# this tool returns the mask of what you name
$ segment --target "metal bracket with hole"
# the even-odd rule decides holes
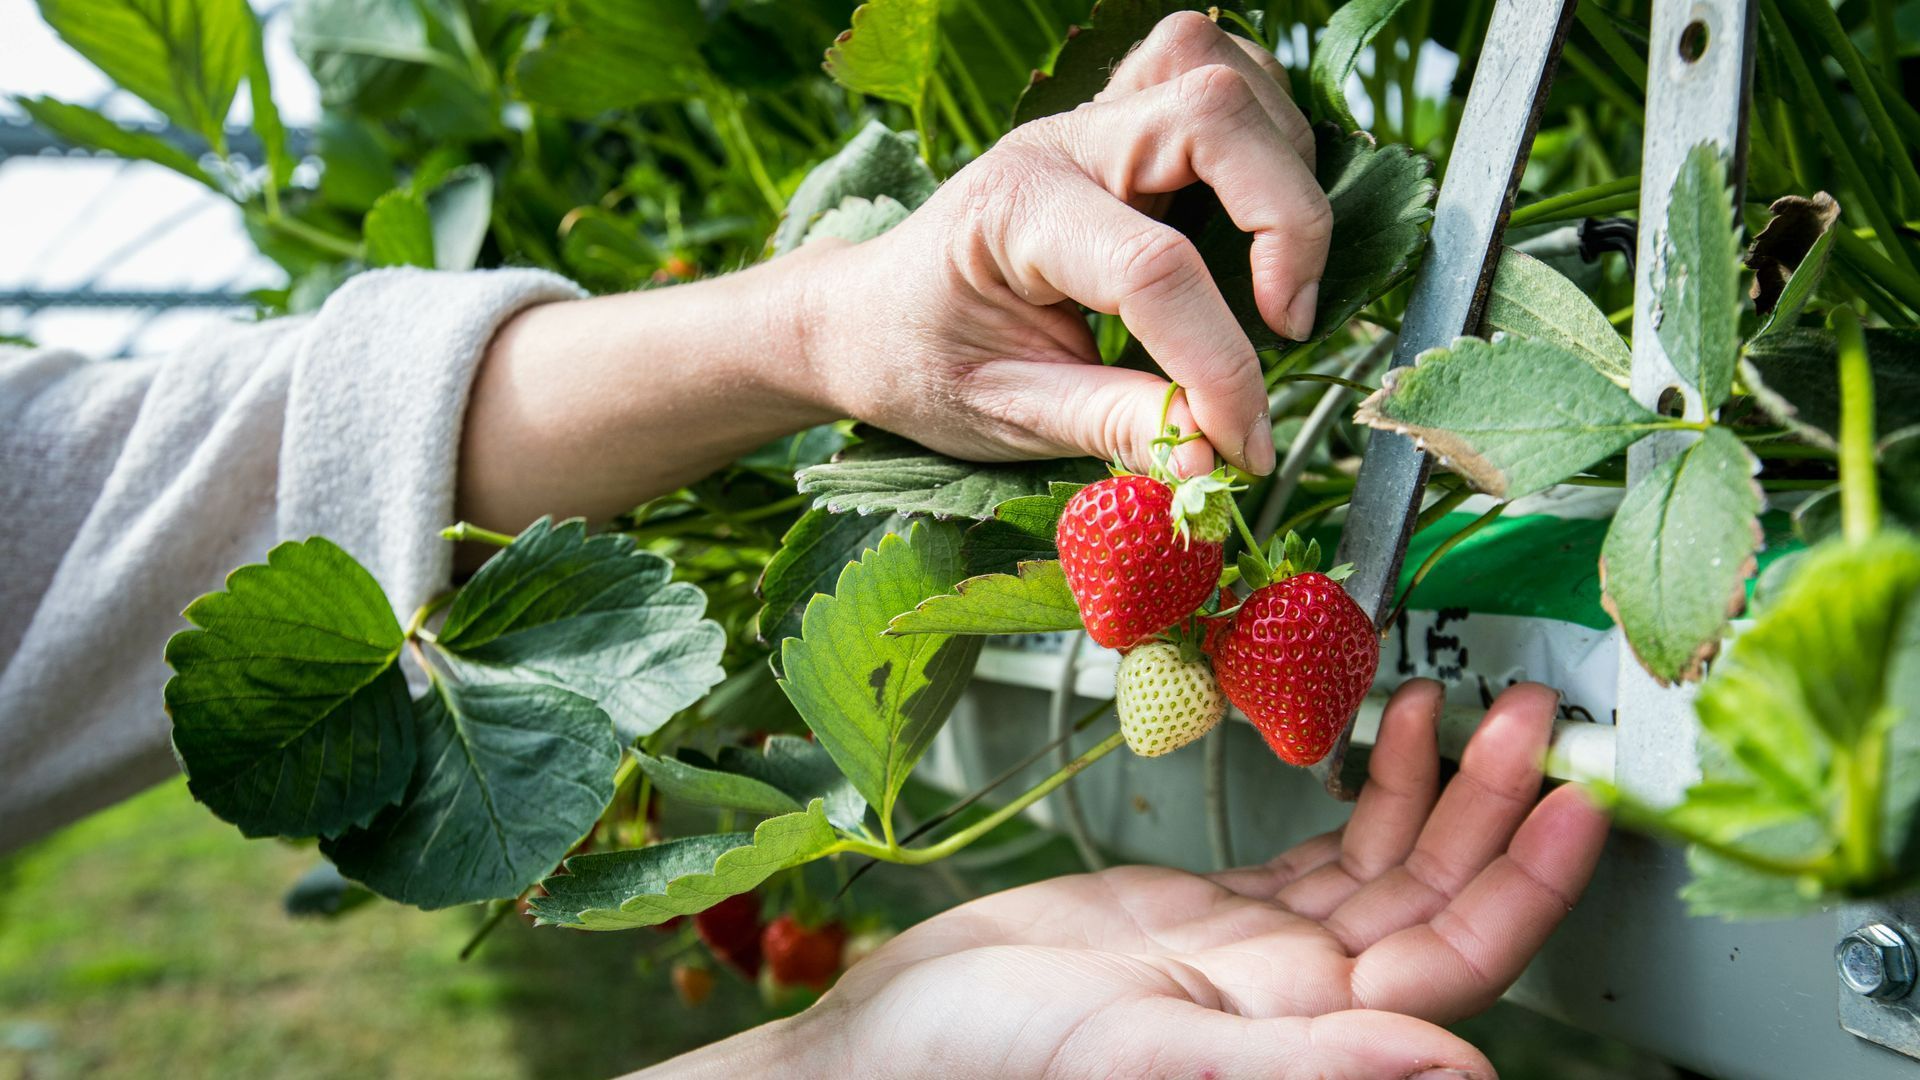
[[[1428,250],[1417,274],[1391,366],[1409,366],[1419,354],[1479,329],[1507,222],[1575,7],[1575,0],[1500,0],[1494,9],[1441,190],[1437,196]],[[1431,461],[1408,437],[1376,430],[1371,433],[1353,494],[1337,562],[1352,562],[1356,568],[1344,587],[1378,625],[1391,609],[1402,563],[1421,505]],[[1345,775],[1345,752],[1353,727],[1351,720],[1326,758],[1312,768],[1329,792],[1342,799],[1355,797],[1359,779]]]

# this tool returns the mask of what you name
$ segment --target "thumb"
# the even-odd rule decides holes
[[[1104,1009],[1081,1028],[1055,1059],[1060,1074],[1068,1076],[1149,1075],[1153,1076],[1280,1077],[1320,1080],[1399,1080],[1431,1074],[1456,1080],[1495,1080],[1496,1073],[1488,1059],[1470,1044],[1435,1025],[1399,1014],[1362,1009],[1316,1016],[1252,1019],[1209,1009],[1183,999],[1162,997],[1130,1002]]]
[[[1117,459],[1133,471],[1146,472],[1152,461],[1152,440],[1163,434],[1159,421],[1169,382],[1155,374],[1086,363],[1008,360],[981,367],[973,377],[974,387],[999,404],[995,410],[1008,425],[1026,433],[1037,453]],[[1175,449],[1174,471],[1182,476],[1200,475],[1215,467],[1215,448],[1202,438]],[[1198,427],[1182,391],[1167,408],[1166,423],[1189,433]]]

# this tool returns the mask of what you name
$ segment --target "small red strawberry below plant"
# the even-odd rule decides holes
[[[830,922],[814,927],[805,926],[791,914],[782,914],[764,929],[760,943],[772,980],[776,985],[804,987],[818,991],[826,989],[840,969],[843,948],[847,939],[846,929],[839,922]]]
[[[671,972],[671,979],[676,994],[685,1006],[692,1008],[702,1005],[712,993],[715,985],[714,974],[707,968],[685,963],[676,963]]]
[[[758,895],[750,892],[732,896],[695,915],[694,920],[696,932],[715,957],[751,981],[757,976],[762,965],[760,906]]]

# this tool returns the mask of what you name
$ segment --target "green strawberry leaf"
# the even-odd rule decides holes
[[[1503,249],[1489,297],[1485,319],[1488,329],[1549,342],[1579,356],[1617,385],[1628,386],[1632,352],[1606,316],[1578,286],[1546,263],[1514,249]]]
[[[769,736],[759,751],[732,746],[721,747],[718,764],[723,770],[755,778],[785,793],[803,806],[817,799],[822,799],[827,819],[838,828],[857,832],[863,825],[867,804],[822,746],[816,742],[798,736],[780,734]]]
[[[840,206],[849,197],[876,199],[886,195],[910,211],[923,203],[938,186],[938,180],[920,156],[916,135],[895,133],[878,121],[870,121],[840,150],[812,169],[796,188],[770,242],[775,256],[798,249],[817,218]]]
[[[1745,605],[1745,583],[1754,571],[1762,534],[1757,518],[1764,501],[1754,477],[1759,464],[1731,431],[1716,425],[1681,453],[1662,463],[1627,492],[1607,534],[1601,556],[1602,603],[1620,625],[1637,658],[1662,685],[1700,679],[1706,661],[1716,654],[1730,618]]]
[[[1359,128],[1346,98],[1346,84],[1353,73],[1360,55],[1407,0],[1350,0],[1334,11],[1312,53],[1309,74],[1312,103],[1317,118],[1338,121],[1343,131],[1353,131]]]
[[[768,819],[751,832],[676,839],[632,850],[582,855],[565,860],[565,873],[547,878],[542,884],[547,893],[528,902],[539,924],[594,930],[616,930],[656,925],[678,916],[698,913],[725,898],[752,890],[778,871],[819,859],[839,840],[818,799],[802,811]]]
[[[1318,178],[1333,209],[1332,239],[1321,282],[1315,328],[1309,342],[1292,342],[1267,326],[1255,302],[1250,258],[1251,235],[1240,231],[1209,193],[1206,198],[1212,206],[1194,240],[1224,298],[1256,349],[1293,350],[1329,337],[1401,279],[1424,246],[1436,186],[1430,177],[1431,161],[1399,145],[1378,146],[1369,135],[1342,135],[1329,125],[1316,127]]]
[[[1738,318],[1741,307],[1738,232],[1724,162],[1717,148],[1703,143],[1690,151],[1674,184],[1654,275],[1658,290],[1657,333],[1662,346],[1677,373],[1698,391],[1709,412],[1725,401],[1731,389],[1740,342]]]
[[[878,545],[882,537],[905,529],[909,519],[896,515],[837,514],[818,508],[809,510],[796,521],[764,569],[757,589],[765,604],[757,618],[758,639],[769,646],[800,633],[805,607],[816,594],[830,594],[840,573],[863,552]]]
[[[1105,87],[1118,63],[1168,15],[1181,10],[1206,10],[1207,4],[1177,0],[1100,0],[1076,31],[1062,44],[1048,73],[1036,75],[1016,103],[1013,120],[1016,126],[1038,118],[1070,111],[1093,98]]]
[[[1755,274],[1750,292],[1758,314],[1768,317],[1756,337],[1792,326],[1813,296],[1827,266],[1835,238],[1833,228],[1841,209],[1827,192],[1819,192],[1811,199],[1794,195],[1784,196],[1770,205],[1771,218],[1754,239],[1743,261]]]
[[[217,181],[202,169],[193,156],[157,135],[141,129],[121,127],[117,122],[89,108],[46,97],[15,96],[12,100],[36,123],[69,144],[86,149],[101,150],[122,158],[154,162],[190,178],[217,191],[221,189]]]
[[[651,779],[655,790],[670,801],[764,815],[774,815],[800,811],[803,805],[783,791],[756,778],[716,769],[705,768],[679,759],[637,754],[639,769]]]
[[[857,243],[877,236],[903,221],[911,213],[904,205],[890,196],[883,194],[873,199],[848,196],[836,207],[821,215],[806,232],[804,243],[820,238],[835,238]]]
[[[1024,496],[1003,502],[994,508],[992,517],[969,528],[963,541],[963,553],[969,574],[1015,573],[1021,562],[1056,559],[1058,554],[1055,540],[1058,522],[1068,501],[1085,485],[1059,482],[1048,485],[1048,494]]]
[[[365,216],[362,227],[367,261],[374,266],[413,266],[431,269],[435,266],[435,242],[432,219],[424,199],[407,188],[397,188],[381,196]]]
[[[1884,532],[1862,543],[1830,541],[1811,549],[1753,623],[1714,665],[1695,703],[1704,733],[1702,763],[1704,779],[1675,808],[1634,811],[1655,827],[1713,846],[1690,854],[1697,880],[1683,893],[1696,911],[1733,916],[1796,914],[1847,896],[1869,895],[1899,887],[1920,875],[1920,846],[1914,839],[1915,810],[1920,806],[1920,639],[1920,539],[1896,532]],[[1873,806],[1879,830],[1867,836],[1875,850],[1834,858],[1845,838],[1834,809],[1863,803]],[[1879,745],[1885,772],[1863,774],[1852,764]]]
[[[901,786],[947,717],[978,657],[981,639],[931,634],[891,637],[881,635],[890,620],[927,597],[951,591],[961,576],[958,530],[949,524],[916,523],[908,534],[883,536],[878,547],[845,569],[832,596],[815,596],[806,609],[801,637],[782,643],[782,687],[810,728],[859,793],[887,820]]]
[[[862,441],[846,449],[831,462],[801,470],[796,477],[799,492],[815,495],[815,507],[840,512],[930,515],[936,518],[985,519],[998,505],[1019,496],[1045,494],[1054,479],[1088,483],[1105,474],[1099,463],[1084,458],[993,464],[963,462],[889,434],[862,428]]]
[[[1768,332],[1747,344],[1742,365],[1743,380],[1766,413],[1813,441],[1831,447],[1839,428],[1840,404],[1837,378],[1838,348],[1833,334],[1825,329],[1792,328]],[[1883,438],[1920,423],[1920,329],[1868,328],[1864,333],[1874,390],[1876,434]]]
[[[415,762],[415,740],[405,679],[396,662],[405,639],[386,598],[371,574],[327,539],[278,544],[264,563],[244,566],[229,574],[224,591],[204,595],[188,606],[184,616],[198,628],[176,633],[166,646],[166,659],[176,672],[165,687],[166,708],[173,721],[173,742],[194,797],[249,836],[307,837],[334,834],[369,819],[401,797]]]
[[[559,7],[557,26],[538,47],[523,52],[515,63],[511,79],[521,99],[571,115],[585,117],[641,105],[682,100],[695,94],[708,68],[698,49],[709,36],[711,26],[698,0],[650,0],[642,4],[563,1]]]
[[[995,574],[972,577],[959,582],[952,593],[928,598],[912,610],[894,617],[885,632],[891,636],[934,633],[987,635],[1054,632],[1080,629],[1083,625],[1076,603],[1057,560],[1022,562],[1016,574]]]
[[[420,5],[386,0],[303,0],[290,6],[292,47],[310,71],[331,117],[335,108],[357,112],[382,113],[407,97],[422,80],[431,65],[446,63],[450,58],[436,49],[430,39],[429,20]],[[391,170],[382,176],[383,185],[391,181]]]
[[[1467,478],[1477,489],[1507,500],[1542,490],[1622,450],[1656,425],[1660,420],[1578,355],[1547,341],[1504,336],[1494,342],[1460,337],[1451,347],[1426,351],[1413,366],[1388,371],[1382,388],[1362,402],[1354,418],[1359,424],[1409,435]]]
[[[725,674],[719,662],[725,645],[725,631],[703,616],[707,598],[694,584],[672,582],[673,563],[616,534],[589,535],[578,519],[556,525],[544,517],[527,528],[512,544],[488,561],[454,600],[434,648],[459,678],[470,683],[543,683],[581,695],[606,711],[626,742],[654,732],[675,713],[699,700]]]
[[[215,146],[224,146],[224,124],[240,80],[247,68],[257,22],[246,0],[198,0],[192,3],[156,3],[151,0],[39,0],[40,14],[61,38],[121,87],[147,102],[182,128],[196,133]]]
[[[612,797],[622,743],[605,713],[589,699],[553,686],[528,683],[458,684],[441,677],[414,705],[419,754],[404,798],[365,826],[322,841],[321,849],[346,876],[391,899],[428,909],[514,896],[549,872],[594,824]]]
[[[897,102],[919,111],[934,73],[940,45],[940,0],[870,0],[853,10],[850,29],[843,31],[825,54],[824,69],[835,82],[855,92]]]

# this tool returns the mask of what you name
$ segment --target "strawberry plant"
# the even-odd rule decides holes
[[[1145,756],[1178,750],[1236,703],[1288,763],[1317,761],[1374,679],[1380,644],[1368,619],[1314,563],[1337,529],[1369,427],[1412,434],[1440,459],[1421,529],[1451,532],[1435,557],[1528,496],[1573,487],[1625,488],[1622,453],[1650,435],[1686,444],[1622,494],[1596,567],[1607,609],[1654,678],[1703,682],[1698,709],[1715,751],[1685,803],[1624,811],[1697,844],[1699,908],[1740,915],[1901,888],[1915,880],[1912,765],[1919,493],[1920,247],[1909,224],[1920,196],[1909,149],[1920,123],[1884,57],[1868,63],[1833,9],[1817,0],[1763,1],[1752,149],[1742,202],[1732,201],[1734,164],[1703,148],[1689,159],[1660,232],[1660,336],[1699,418],[1642,407],[1628,391],[1630,344],[1615,327],[1632,287],[1616,265],[1541,248],[1502,252],[1484,328],[1369,386],[1396,333],[1460,102],[1418,93],[1420,54],[1433,41],[1473,66],[1485,5],[1358,0],[1226,8],[1221,25],[1283,51],[1316,126],[1317,174],[1334,210],[1332,249],[1308,341],[1280,339],[1256,311],[1245,235],[1204,191],[1181,192],[1166,215],[1196,242],[1262,361],[1286,458],[1275,477],[1115,475],[1096,461],[964,463],[883,431],[832,423],[759,448],[716,476],[632,510],[605,532],[543,519],[513,538],[457,525],[446,534],[500,549],[456,590],[401,620],[370,573],[323,537],[281,545],[192,605],[168,651],[173,739],[194,796],[246,835],[311,839],[347,882],[422,908],[521,902],[543,924],[610,930],[692,921],[717,961],[752,977],[775,952],[809,960],[780,978],[811,985],[823,969],[801,927],[761,923],[762,901],[809,863],[846,856],[919,866],[964,850],[1124,743]],[[40,0],[46,19],[86,57],[207,145],[199,158],[64,101],[21,100],[32,118],[73,143],[171,168],[229,197],[290,284],[259,299],[268,312],[308,310],[362,267],[541,265],[605,292],[664,284],[833,238],[859,243],[895,225],[1014,124],[1076,107],[1178,2],[1041,0],[894,0],[625,6],[299,2],[294,36],[327,105],[314,137],[317,181],[296,170],[245,4],[201,0],[197,25],[115,46],[91,32],[89,12],[122,0]],[[1050,777],[963,826],[901,836],[903,794],[991,636],[1080,630],[1127,655],[1115,690],[1120,725]],[[1508,239],[1518,247],[1636,206],[1645,4],[1583,3]],[[1806,553],[1775,561],[1757,583],[1752,626],[1722,655],[1732,619],[1747,609],[1770,502],[1791,507]],[[264,161],[237,160],[220,122],[244,80]],[[1088,315],[1104,361],[1156,368],[1117,316]],[[1454,512],[1477,490],[1498,503],[1463,526]]]

